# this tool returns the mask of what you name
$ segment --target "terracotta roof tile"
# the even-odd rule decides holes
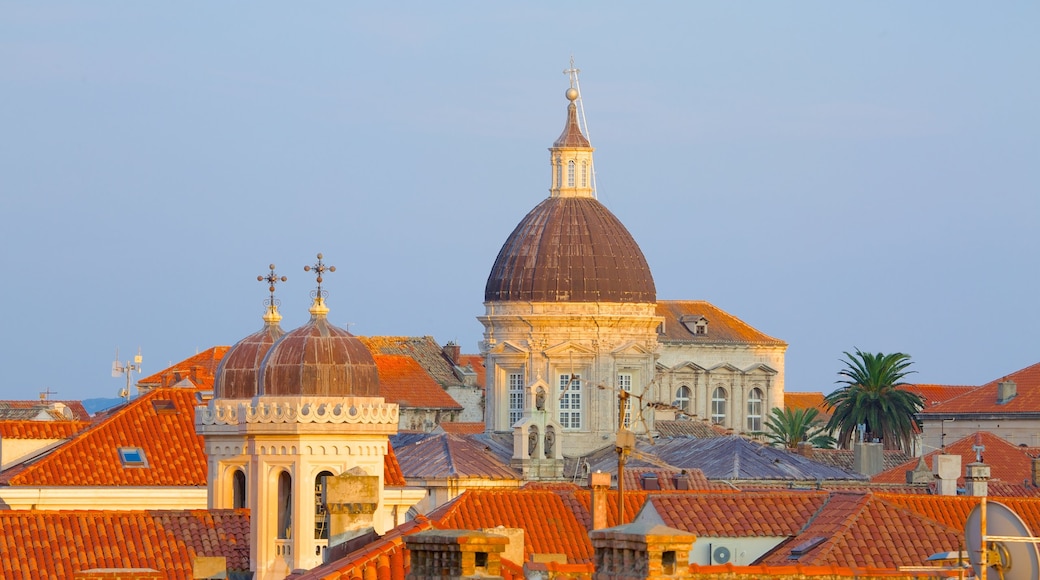
[[[960,395],[924,409],[922,413],[967,413],[971,414],[984,413],[1034,413],[1040,411],[1040,362],[977,388],[971,389]],[[1017,394],[1005,403],[997,403],[998,384],[1006,380],[1015,381]]]
[[[416,337],[394,336],[357,336],[374,355],[382,354],[387,355],[405,355],[411,357],[423,367],[435,381],[443,387],[461,384],[460,380],[455,376],[454,366],[444,354],[443,350],[431,336]]]
[[[736,317],[705,301],[658,300],[656,306],[656,315],[664,318],[663,331],[659,336],[659,340],[709,344],[728,343],[786,346],[785,342],[762,333]],[[682,322],[683,317],[704,316],[708,322],[706,334],[698,335],[690,331]]]
[[[389,402],[396,403],[405,408],[463,409],[460,405],[430,376],[418,362],[409,356],[397,355],[373,354],[378,369],[380,387],[379,394]]]
[[[64,405],[72,415],[71,420],[78,421],[89,421],[91,417],[89,413],[80,401],[52,400],[5,400],[0,402],[0,422],[5,421],[5,411],[13,411],[17,410],[30,411],[39,411],[50,407],[56,404]],[[23,420],[20,415],[13,420]]]
[[[991,467],[991,481],[997,480],[1013,484],[1018,484],[1031,478],[1032,457],[1038,454],[1037,448],[1018,447],[989,432],[983,431],[967,436],[947,446],[946,453],[960,455],[962,475],[958,480],[959,485],[964,485],[963,470],[966,465],[975,461],[976,453],[972,448],[976,443],[976,437],[981,438],[981,442],[985,449],[983,453],[984,462]],[[906,479],[905,472],[911,470],[918,464],[920,458],[914,458],[902,464],[877,474],[870,479],[875,483],[904,483]],[[941,451],[937,450],[923,456],[927,465],[931,468],[933,458]]]
[[[72,578],[75,572],[95,568],[151,568],[162,572],[164,578],[190,580],[193,576],[192,567],[195,556],[224,556],[231,571],[246,571],[249,567],[249,518],[247,510],[135,511],[0,511],[0,567],[0,577],[12,579],[25,578]]]
[[[388,452],[384,457],[384,485],[392,487],[402,487],[408,485],[403,475],[392,444],[388,443]]]
[[[110,486],[119,485],[152,486],[163,485],[206,486],[206,461],[200,437],[194,433],[195,391],[183,389],[155,389],[114,411],[101,421],[39,459],[14,470],[9,469],[0,475],[0,482],[16,486]],[[147,467],[124,467],[120,455],[120,448],[140,448],[143,452]],[[152,401],[170,400],[175,412],[159,412]]]
[[[745,492],[741,493],[656,494],[648,496],[647,501],[662,518],[667,526],[686,531],[705,537],[790,536],[795,535],[827,501],[828,492]]]
[[[481,389],[485,388],[486,382],[486,374],[485,359],[481,355],[475,354],[462,354],[459,358],[459,366],[472,368],[477,375],[477,384]]]
[[[730,435],[726,428],[716,424],[706,421],[687,419],[677,419],[673,420],[656,420],[654,423],[654,428],[661,437],[681,437],[688,436],[701,439],[719,437]]]
[[[821,392],[784,392],[784,409],[806,409],[815,408],[818,412],[817,416],[820,421],[825,423],[830,417],[832,413],[831,409],[824,401],[824,394]]]
[[[200,390],[213,390],[214,376],[219,363],[230,347],[226,346],[215,346],[177,363],[163,370],[137,381],[138,387],[146,388],[172,387],[185,379],[189,380]]]
[[[888,502],[910,510],[933,521],[954,529],[963,530],[970,512],[979,502],[979,498],[967,496],[918,495],[877,493],[877,496]],[[1035,536],[1040,529],[1040,498],[1032,497],[1001,497],[996,500],[1008,507],[1020,516]]]
[[[375,578],[379,580],[389,580],[393,578],[404,578],[409,568],[409,553],[403,541],[404,537],[416,533],[434,529],[434,525],[424,516],[420,516],[393,529],[376,541],[341,558],[314,568],[304,573],[289,576],[294,580],[340,580],[358,578]]]
[[[447,433],[466,435],[479,434],[484,433],[485,429],[485,424],[482,422],[443,422],[438,425]]]
[[[7,439],[67,439],[90,426],[91,421],[0,421],[0,437]]]
[[[905,390],[919,395],[925,404],[925,410],[953,398],[964,394],[976,388],[972,386],[958,386],[931,384],[908,384],[900,386],[900,390]]]

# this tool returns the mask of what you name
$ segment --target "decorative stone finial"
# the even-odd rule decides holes
[[[326,272],[335,272],[335,266],[326,266],[323,261],[323,254],[317,253],[317,262],[313,266],[305,265],[304,270],[308,272],[313,270],[316,275],[317,289],[311,293],[314,300],[309,312],[314,316],[326,316],[329,310],[324,302],[327,292],[323,291],[321,285],[323,281],[323,274]]]
[[[266,281],[269,285],[270,297],[265,301],[266,311],[262,319],[268,324],[273,325],[279,323],[282,318],[277,308],[280,302],[274,297],[275,287],[278,282],[283,282],[287,281],[287,276],[277,276],[274,264],[269,264],[270,272],[267,276],[259,275],[257,281]]]

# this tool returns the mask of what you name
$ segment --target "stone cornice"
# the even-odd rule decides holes
[[[205,408],[199,408],[196,413],[196,426],[260,424],[336,424],[397,426],[399,419],[399,405],[392,403],[386,403],[382,397],[353,397],[347,398],[327,397],[260,397],[252,400],[234,399],[212,399]]]

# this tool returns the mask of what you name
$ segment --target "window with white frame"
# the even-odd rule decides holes
[[[575,183],[575,163],[573,159],[568,162],[568,171],[567,176],[568,178],[567,183],[568,187],[574,187]]]
[[[691,413],[691,389],[687,386],[683,385],[678,388],[676,392],[676,397],[674,406],[678,407],[681,410],[686,413]]]
[[[763,400],[762,391],[758,388],[753,388],[748,396],[747,407],[747,429],[754,432],[762,430],[762,406]]]
[[[629,393],[632,392],[632,373],[619,373],[617,376],[617,386],[619,390]],[[626,428],[630,427],[632,419],[632,402],[630,397],[624,400],[624,404],[619,406],[619,414],[623,413],[624,417],[623,424]]]
[[[556,188],[562,187],[563,180],[562,179],[562,160],[560,156],[556,156]]]
[[[581,187],[587,187],[587,182],[588,164],[587,160],[582,162],[581,179]]]
[[[582,425],[582,387],[580,374],[560,374],[559,379],[560,394],[559,403],[559,424],[566,429],[580,429]]]
[[[524,377],[523,373],[509,373],[507,377],[508,385],[509,415],[509,423],[511,427],[523,417],[525,401],[525,392]]]
[[[716,387],[713,392],[711,404],[711,419],[714,424],[724,424],[726,420],[727,394],[725,389],[721,387]]]

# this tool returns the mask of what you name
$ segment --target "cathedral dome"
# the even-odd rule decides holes
[[[484,301],[595,302],[652,303],[656,301],[656,291],[651,272],[643,253],[623,224],[594,197],[592,178],[592,148],[580,129],[575,104],[578,94],[572,87],[566,95],[570,102],[564,131],[549,150],[553,174],[550,195],[525,216],[509,236],[499,252],[486,285]]]
[[[378,371],[372,354],[362,342],[347,331],[329,323],[326,316],[328,311],[320,294],[310,311],[312,316],[309,322],[281,337],[269,350],[261,366],[259,394],[269,396],[306,396],[339,397],[350,396],[379,397]]]
[[[261,330],[244,338],[230,348],[217,369],[214,386],[214,397],[230,399],[252,398],[258,394],[259,372],[262,360],[275,341],[285,334],[277,322],[269,323]]]

